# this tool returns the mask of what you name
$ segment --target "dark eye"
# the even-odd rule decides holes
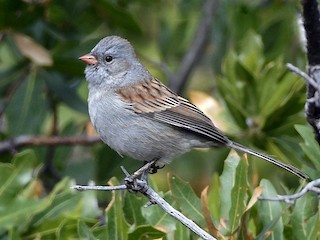
[[[111,62],[113,59],[113,57],[109,55],[105,57],[106,62]]]

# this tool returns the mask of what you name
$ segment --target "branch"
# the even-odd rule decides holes
[[[210,38],[211,31],[212,27],[212,17],[216,8],[216,1],[212,0],[208,0],[204,3],[202,13],[203,17],[199,24],[197,31],[195,34],[194,39],[188,51],[185,55],[176,74],[172,75],[169,79],[169,87],[174,91],[180,94],[190,74],[201,57],[207,45]]]
[[[305,186],[301,191],[295,194],[289,195],[278,195],[275,197],[261,197],[257,198],[260,200],[277,201],[283,201],[290,204],[294,203],[294,201],[303,196],[307,193],[309,192],[313,192],[319,195],[320,193],[320,189],[319,187],[320,183],[320,179],[315,179],[317,180],[312,181]]]
[[[188,228],[196,234],[203,239],[214,240],[216,239],[210,235],[202,229],[196,224],[174,208],[154,191],[144,180],[137,179],[136,182],[138,188],[139,188],[138,192],[139,192],[146,196],[152,204],[156,204],[160,207],[167,213],[171,216],[179,221]],[[112,186],[83,186],[77,185],[72,188],[80,191],[89,190],[99,190],[104,191],[121,190],[128,189],[126,185]]]
[[[59,136],[46,137],[42,136],[18,136],[2,142],[0,142],[0,153],[10,152],[14,152],[19,148],[27,146],[38,146],[43,145],[47,146],[66,145],[88,145],[96,143],[100,141],[100,138],[97,136],[69,136],[65,137]]]
[[[297,67],[289,63],[287,63],[286,66],[289,70],[302,78],[306,81],[306,84],[310,84],[311,85],[315,88],[319,90],[320,85],[319,87],[317,83],[317,82],[311,78],[308,74],[304,72]]]
[[[316,141],[317,141],[320,146],[320,66],[309,67],[309,75],[291,64],[286,64],[287,68],[294,73],[303,78],[306,82],[307,88],[308,88],[307,99],[305,105],[305,112],[306,118],[308,122],[312,127],[314,131]]]
[[[122,190],[126,189],[130,192],[134,191],[135,192],[139,192],[148,198],[150,202],[150,204],[145,205],[148,206],[152,204],[156,204],[160,207],[167,213],[171,216],[179,221],[188,228],[196,234],[202,239],[215,240],[215,238],[210,235],[201,228],[191,220],[178,211],[174,208],[159,195],[148,185],[146,180],[139,179],[135,178],[145,173],[150,167],[155,162],[149,162],[139,169],[133,174],[129,176],[125,179],[125,185],[113,186],[84,186],[76,185],[71,188],[79,191],[90,190],[98,190],[105,191]],[[134,179],[134,182],[131,181]]]
[[[305,112],[308,123],[312,126],[314,131],[315,137],[315,138],[320,146],[320,89],[320,65],[316,65],[318,66],[309,66],[308,73],[308,74],[312,80],[313,79],[316,83],[317,85],[316,89],[313,85],[307,83],[307,100],[305,104]]]
[[[312,66],[320,64],[320,53],[319,55],[320,47],[320,15],[319,13],[317,0],[303,0],[301,1],[303,9],[302,14],[306,36],[307,42],[307,52],[308,64]]]
[[[308,70],[309,80],[307,80],[307,100],[305,106],[305,112],[308,123],[313,127],[315,138],[320,146],[320,143],[320,82],[320,13],[319,13],[317,0],[303,0],[301,1],[303,9],[302,14],[306,36],[307,42],[306,49],[307,47]],[[307,79],[306,76],[302,78]]]

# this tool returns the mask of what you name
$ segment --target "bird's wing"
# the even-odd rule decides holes
[[[168,124],[194,132],[208,138],[218,144],[230,144],[228,138],[221,133],[214,125],[210,119],[198,108],[187,100],[177,95],[156,79],[151,80],[145,81],[140,84],[130,87],[122,88],[117,92],[121,98],[130,105],[133,111],[138,114],[142,114],[147,117]]]

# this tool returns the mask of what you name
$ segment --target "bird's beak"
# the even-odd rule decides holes
[[[98,62],[95,56],[94,56],[90,54],[85,54],[87,55],[84,55],[78,58],[81,60],[90,65],[93,65],[97,63]]]

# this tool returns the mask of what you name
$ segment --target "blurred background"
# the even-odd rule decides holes
[[[0,0],[0,162],[8,163],[23,150],[31,149],[35,159],[32,163],[37,172],[40,195],[49,193],[60,180],[67,177],[79,184],[87,184],[91,180],[104,186],[111,177],[115,176],[121,181],[124,177],[121,165],[131,172],[142,166],[142,163],[119,155],[98,140],[90,123],[87,110],[87,83],[84,77],[85,64],[77,59],[89,52],[101,38],[110,35],[118,35],[128,39],[134,47],[139,57],[153,75],[201,108],[213,121],[222,130],[232,139],[245,145],[269,154],[282,161],[304,170],[313,177],[317,176],[316,168],[310,159],[306,156],[302,145],[303,139],[296,128],[296,124],[307,125],[304,117],[305,87],[304,81],[288,71],[285,66],[288,61],[304,70],[306,63],[299,15],[300,9],[299,1],[269,0],[180,1],[114,0],[74,0]],[[229,149],[197,149],[176,158],[172,163],[151,177],[161,191],[168,191],[167,172],[173,173],[190,183],[197,195],[212,181],[212,177],[221,174]],[[253,188],[263,178],[269,179],[280,192],[285,188],[297,187],[299,183],[296,177],[266,162],[249,156],[248,181]],[[104,208],[110,197],[109,193],[99,195],[99,204]],[[13,138],[21,140],[20,146]]]

